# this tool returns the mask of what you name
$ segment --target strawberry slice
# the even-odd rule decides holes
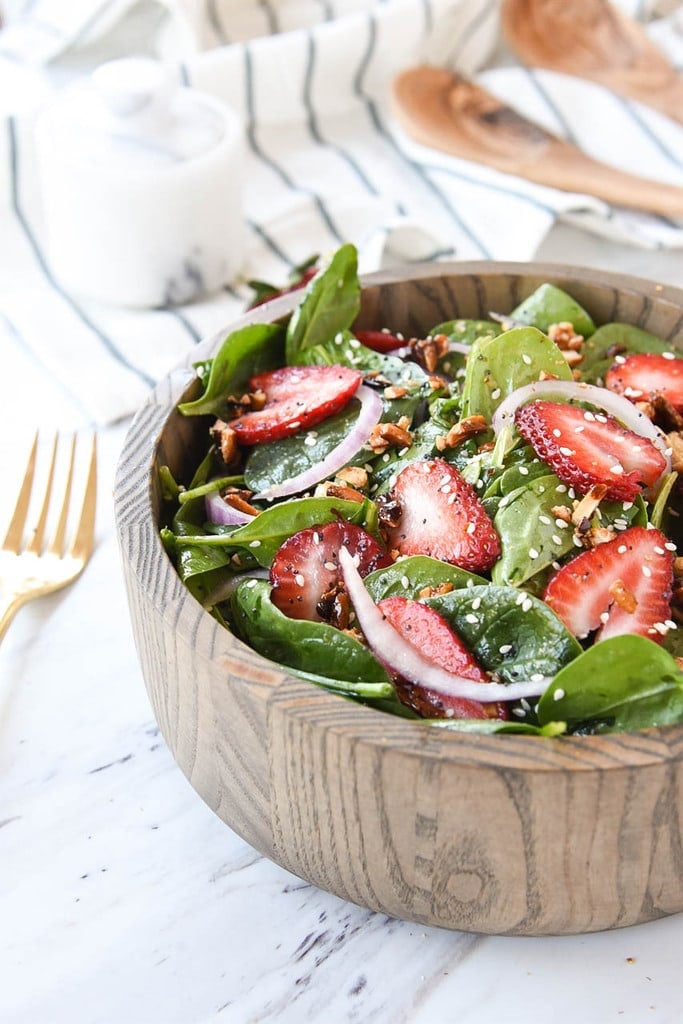
[[[249,388],[251,392],[264,391],[266,399],[263,409],[245,414],[229,422],[239,442],[247,446],[281,439],[310,428],[342,410],[352,398],[363,378],[359,371],[339,365],[314,366],[288,366],[256,375],[249,380]]]
[[[652,400],[659,396],[663,397],[679,412],[683,412],[683,361],[670,354],[635,353],[623,358],[618,359],[609,370],[605,379],[605,387],[635,402]]]
[[[387,353],[402,347],[406,344],[405,340],[387,331],[381,330],[360,330],[355,332],[355,336],[364,346],[380,353]]]
[[[633,526],[612,540],[585,551],[561,568],[550,580],[543,595],[546,602],[576,637],[582,638],[597,630],[596,641],[626,633],[636,634],[660,641],[668,629],[673,580],[673,555],[665,535],[656,529]]]
[[[344,628],[348,625],[348,600],[345,595],[339,563],[339,550],[343,544],[358,560],[359,575],[364,576],[378,568],[392,565],[392,560],[375,539],[361,527],[339,520],[324,525],[308,528],[291,535],[276,552],[270,570],[271,600],[281,612],[291,618],[315,621],[327,621]]]
[[[517,409],[515,416],[515,424],[519,433],[533,448],[536,453],[564,483],[585,494],[596,484],[606,485],[606,500],[633,501],[643,488],[654,484],[666,468],[666,460],[650,440],[622,426],[611,416],[586,411],[578,406],[548,401],[536,401]]]
[[[419,649],[422,655],[447,670],[465,678],[486,683],[489,678],[458,636],[442,616],[434,609],[417,601],[400,596],[393,596],[380,601],[377,606],[389,622],[402,636]],[[400,700],[423,717],[466,718],[483,719],[491,717],[501,719],[507,719],[506,705],[499,703],[487,703],[444,695],[421,685],[416,685],[394,674],[394,680]]]
[[[500,556],[500,540],[474,489],[455,468],[443,459],[418,460],[404,468],[398,475],[394,486],[381,503],[388,514],[382,514],[389,548],[401,555],[425,554],[475,572],[488,570]]]

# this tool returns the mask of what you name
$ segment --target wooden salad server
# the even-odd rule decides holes
[[[567,191],[589,194],[612,204],[649,211],[668,217],[683,217],[683,188],[630,174],[598,161],[531,121],[473,82],[450,70],[424,65],[400,73],[393,82],[393,103],[397,118],[407,133],[422,144],[460,158],[486,165],[540,184]]]
[[[565,0],[502,0],[501,19],[503,32],[511,48],[526,65],[553,70],[593,81],[623,97],[641,102],[683,124],[683,77],[649,38],[641,25],[606,0],[582,0],[570,3]]]

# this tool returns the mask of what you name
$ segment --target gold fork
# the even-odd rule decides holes
[[[72,439],[61,506],[52,538],[46,546],[44,541],[54,480],[58,441],[56,435],[51,451],[45,492],[35,527],[25,539],[24,532],[31,498],[39,439],[36,433],[12,518],[0,551],[0,641],[20,607],[31,599],[56,591],[76,579],[89,560],[93,546],[96,498],[96,437],[93,436],[83,499],[73,537],[67,546],[67,532],[72,496],[76,443],[76,437]]]

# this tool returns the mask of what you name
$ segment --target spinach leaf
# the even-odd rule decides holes
[[[357,270],[357,251],[353,245],[345,244],[336,251],[326,268],[316,275],[306,287],[299,305],[292,313],[287,329],[285,347],[286,362],[290,365],[299,365],[304,351],[312,346],[329,341],[340,331],[350,328],[360,309],[360,287]]]
[[[375,604],[386,597],[398,595],[416,600],[425,587],[438,587],[444,584],[450,584],[454,589],[486,583],[484,579],[461,568],[425,555],[415,555],[402,559],[390,566],[376,570],[365,577],[364,583]]]
[[[188,545],[205,549],[214,548],[224,551],[227,557],[235,553],[246,556],[263,567],[269,567],[277,550],[288,537],[301,530],[340,519],[362,526],[372,534],[377,536],[377,508],[374,502],[367,499],[362,502],[357,502],[334,498],[321,497],[317,498],[301,498],[283,502],[263,511],[251,521],[237,528],[224,528],[214,533],[176,536],[176,545],[179,550]]]
[[[573,512],[573,501],[568,495],[567,489],[553,473],[534,478],[506,495],[498,505],[494,518],[494,526],[501,540],[501,557],[492,570],[493,583],[520,586],[534,576],[574,550],[574,530],[572,524],[566,524],[553,513],[553,507],[562,506]],[[618,526],[647,525],[647,515],[642,497],[625,509],[623,502],[601,502],[599,517],[596,513],[591,520],[591,527],[607,526],[617,521]]]
[[[337,681],[347,693],[354,686],[349,680],[357,680],[363,683],[382,683],[391,687],[389,676],[368,648],[353,637],[325,623],[293,619],[282,614],[270,600],[270,584],[263,580],[253,580],[239,584],[231,598],[232,619],[236,633],[259,653],[272,660],[296,670]],[[391,688],[379,695],[388,696],[392,692]]]
[[[284,328],[276,324],[253,324],[232,332],[223,342],[211,363],[210,370],[203,394],[195,400],[179,404],[178,409],[183,415],[206,415],[222,416],[226,414],[227,406],[226,400],[231,394],[240,395],[246,390],[249,379],[256,374],[282,365]]]
[[[632,730],[683,722],[683,675],[672,655],[652,640],[639,636],[627,634],[600,641],[559,672],[539,702],[538,715],[540,724],[559,718],[566,721],[570,729],[581,728],[593,722],[595,732]]]
[[[543,283],[530,296],[514,309],[510,316],[513,321],[529,324],[544,332],[553,324],[563,322],[571,322],[576,333],[588,338],[595,330],[595,325],[591,317],[577,301],[561,289],[548,283]]]
[[[581,653],[581,646],[550,608],[541,600],[511,587],[487,585],[462,588],[443,595],[436,595],[425,600],[426,605],[434,608],[445,618],[486,670],[498,673],[505,682],[514,682],[531,678],[536,675],[552,677],[565,665]]]
[[[519,387],[538,380],[542,371],[564,381],[572,379],[571,371],[559,348],[549,338],[534,327],[523,327],[511,329],[493,338],[486,338],[476,341],[468,358],[463,390],[463,416],[482,415],[490,422],[495,410],[505,397]]]
[[[446,335],[450,342],[460,345],[471,345],[481,337],[494,337],[501,333],[501,325],[493,321],[458,319],[444,322],[437,325],[428,332],[429,336]],[[466,354],[456,351],[449,351],[438,359],[437,371],[454,377],[463,375],[466,362]]]

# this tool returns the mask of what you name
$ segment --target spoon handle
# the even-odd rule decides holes
[[[403,72],[393,81],[393,102],[397,117],[408,134],[423,144],[455,156],[489,166],[540,184],[568,191],[589,194],[612,204],[644,210],[670,217],[683,216],[683,188],[630,174],[598,161],[524,117],[476,84],[449,70],[421,65]]]

